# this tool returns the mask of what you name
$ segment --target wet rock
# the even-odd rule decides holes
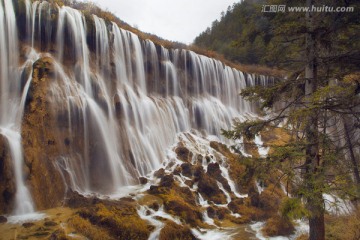
[[[7,218],[4,216],[0,216],[0,223],[6,223],[7,222]]]
[[[216,210],[212,207],[211,206],[207,208],[207,212],[209,217],[211,218],[215,218],[216,214]]]
[[[190,187],[192,188],[194,183],[192,180],[185,180],[185,184]]]
[[[31,83],[25,103],[24,116],[22,119],[21,128],[22,143],[24,152],[24,162],[29,167],[28,176],[28,184],[30,187],[33,200],[38,209],[43,209],[61,206],[65,194],[66,188],[63,178],[55,162],[62,156],[67,154],[62,149],[66,147],[63,141],[54,141],[57,139],[65,139],[69,133],[66,125],[66,131],[61,131],[60,127],[65,121],[58,121],[63,110],[59,110],[64,106],[60,103],[55,106],[48,100],[51,96],[51,87],[56,81],[54,61],[51,57],[42,57],[33,64],[33,71]]]
[[[82,195],[75,191],[70,191],[69,193],[68,191],[67,197],[65,200],[65,205],[71,208],[76,208],[90,206],[98,202],[100,200],[94,197],[86,197]]]
[[[158,202],[154,202],[148,206],[150,208],[156,211],[158,211],[160,207],[159,203]]]
[[[207,168],[207,173],[212,176],[215,177],[221,176],[221,172],[220,167],[218,163],[210,163]]]
[[[50,240],[65,240],[69,239],[67,238],[64,230],[63,229],[59,229],[57,230],[51,234],[51,235],[49,239]]]
[[[11,159],[11,155],[7,141],[4,136],[0,134],[0,214],[5,214],[10,212],[13,207],[14,200],[16,189],[15,185],[15,181],[13,167],[13,163]]]
[[[57,226],[58,224],[56,222],[52,221],[46,221],[44,224],[44,226],[48,227]]]
[[[258,207],[260,206],[260,195],[257,190],[255,186],[255,183],[253,183],[249,188],[249,195],[251,206]]]
[[[197,181],[205,174],[205,172],[202,166],[196,166],[195,170],[194,171],[194,180]]]
[[[193,155],[193,153],[189,151],[186,147],[182,146],[178,146],[175,150],[175,152],[177,155],[178,159],[179,159],[185,162],[191,162]]]
[[[31,222],[26,222],[28,223],[24,223],[21,225],[25,228],[29,228],[35,225],[35,224]]]
[[[215,179],[211,178],[207,175],[206,174],[202,174],[199,178],[198,185],[198,190],[204,197],[210,201],[212,201],[217,204],[225,204],[226,202],[226,197],[219,187]]]
[[[213,207],[208,207],[207,210],[208,216],[211,218],[220,220],[224,220],[230,212],[229,210],[225,208]]]
[[[179,166],[178,166],[174,169],[173,174],[179,176],[180,176],[180,175],[182,172],[182,168]]]
[[[185,187],[180,187],[176,189],[185,201],[190,204],[195,206],[196,204],[195,196],[194,194],[189,188]]]
[[[160,169],[154,172],[154,176],[158,178],[162,178],[165,174],[165,169],[164,168],[160,168]]]
[[[116,93],[113,99],[113,102],[115,107],[115,111],[117,118],[120,118],[123,114],[123,109],[121,101],[119,94]]]
[[[144,177],[140,177],[139,180],[140,184],[144,185],[148,183],[148,179]]]
[[[188,163],[184,163],[181,165],[182,173],[183,175],[187,177],[191,178],[193,174],[192,164]]]
[[[154,185],[151,185],[148,192],[151,194],[155,194],[154,195],[166,193],[167,189],[166,191],[166,188]]]
[[[244,203],[244,199],[233,199],[228,205],[229,210],[230,210],[235,213],[240,213],[240,205],[241,207]]]
[[[202,217],[201,213],[191,205],[183,201],[173,199],[175,200],[169,200],[164,203],[165,209],[167,211],[181,217],[182,218],[189,224],[193,226],[194,226],[198,225],[196,224],[201,221]]]
[[[223,220],[225,218],[226,214],[230,213],[228,209],[224,208],[218,208],[216,211],[216,215],[219,220]]]
[[[222,174],[219,163],[210,163],[207,168],[207,174],[213,178],[214,178],[222,184],[226,191],[231,192],[231,190],[230,186],[228,182],[222,175]]]
[[[160,193],[159,188],[159,186],[153,185],[151,185],[149,189],[149,193],[152,194],[159,194]]]
[[[43,76],[52,77],[54,73],[54,67],[53,63],[54,61],[52,58],[48,57],[43,57],[34,63],[33,68],[37,70],[39,72],[37,73],[39,76]]]
[[[171,187],[174,183],[174,177],[171,173],[170,175],[165,175],[165,176],[161,178],[160,185],[162,187]]]
[[[182,239],[180,240],[194,240],[196,239],[194,235],[192,233],[189,227],[181,225],[179,225],[171,221],[167,221],[165,226],[161,231],[159,236],[159,240]]]

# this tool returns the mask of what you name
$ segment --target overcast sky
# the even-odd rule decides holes
[[[214,20],[220,18],[220,13],[227,10],[227,7],[238,1],[234,0],[94,0],[101,8],[106,9],[118,16],[122,20],[133,26],[137,26],[142,31],[155,34],[165,39],[175,41],[182,42],[187,44],[192,43],[195,37],[209,27]]]

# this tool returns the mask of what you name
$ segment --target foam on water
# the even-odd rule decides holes
[[[7,217],[7,222],[11,224],[20,224],[28,222],[32,222],[39,221],[45,218],[47,215],[43,213],[37,212],[32,212],[34,213],[30,213],[21,215],[15,215]]]
[[[250,225],[251,229],[256,233],[256,237],[261,240],[294,240],[299,236],[303,234],[305,234],[309,232],[309,227],[307,223],[303,220],[296,220],[295,223],[295,234],[292,235],[288,237],[281,236],[269,237],[265,237],[262,232],[262,228],[265,226],[265,222],[257,222]]]
[[[202,218],[204,222],[210,225],[215,226],[216,226],[214,220],[208,216],[207,210],[205,210],[202,215]]]
[[[271,148],[267,147],[264,146],[264,142],[261,140],[261,136],[259,135],[255,135],[254,142],[256,145],[258,149],[258,152],[261,157],[265,157],[267,156],[270,149]]]
[[[197,229],[193,228],[191,230],[195,237],[201,240],[231,240],[232,238],[232,234],[230,234],[230,231],[209,230],[207,229]]]
[[[162,206],[156,211],[145,206],[140,206],[137,211],[140,217],[141,218],[147,221],[152,225],[156,228],[155,229],[150,235],[148,239],[149,240],[154,240],[158,239],[161,231],[165,224],[157,219],[158,217],[162,218],[167,219],[174,222],[179,225],[181,225],[182,224],[180,220],[168,214],[164,211],[163,206]]]
[[[265,187],[263,187],[261,182],[257,181],[256,182],[256,186],[259,194],[261,194],[265,189]]]

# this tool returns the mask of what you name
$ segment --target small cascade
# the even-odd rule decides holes
[[[8,128],[1,128],[0,133],[5,136],[8,141],[9,146],[14,165],[15,176],[17,191],[16,189],[15,204],[15,208],[14,215],[23,215],[29,213],[34,212],[33,202],[32,201],[31,196],[25,184],[22,170],[23,166],[23,160],[22,151],[18,151],[21,149],[21,137],[19,132],[12,130]]]
[[[254,142],[256,145],[258,149],[258,154],[259,152],[260,157],[265,157],[267,156],[270,149],[269,147],[264,146],[264,144],[262,140],[261,141],[261,136],[257,135],[255,135]]]
[[[165,225],[164,223],[159,220],[160,219],[166,219],[176,223],[176,224],[180,225],[182,224],[180,220],[175,218],[164,211],[163,206],[162,206],[156,211],[145,206],[140,206],[137,212],[141,218],[150,222],[155,228],[155,229],[150,235],[148,239],[149,240],[155,240],[159,239],[159,236],[162,229]]]

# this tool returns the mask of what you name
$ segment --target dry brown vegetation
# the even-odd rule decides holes
[[[289,219],[279,216],[275,216],[269,219],[268,219],[263,229],[262,230],[265,236],[286,236],[290,235],[294,233],[295,229],[293,225]]]
[[[91,234],[93,230],[102,229],[101,234],[106,238],[105,232],[114,239],[147,239],[154,227],[148,225],[148,224],[145,220],[141,219],[137,213],[135,206],[136,205],[131,202],[122,201],[124,202],[115,202],[111,204],[107,205],[100,203],[92,207],[83,208],[77,213],[80,218],[76,218],[75,225],[78,229],[86,231],[88,224],[95,225],[90,232],[84,232],[87,234]],[[82,222],[81,218],[87,220]],[[97,239],[103,239],[102,237]]]
[[[173,222],[169,221],[167,221],[165,227],[161,230],[159,238],[159,240],[170,240],[168,239],[175,240],[194,240],[197,239],[193,236],[189,227],[181,225],[181,226]]]
[[[331,240],[356,240],[360,239],[360,209],[356,209],[352,214],[343,216],[329,216],[331,215],[326,216],[325,220],[326,228],[326,239]]]
[[[68,221],[69,226],[73,228],[79,233],[84,236],[90,239],[96,239],[111,240],[112,238],[108,235],[107,231],[104,230],[91,224],[91,222],[77,215],[73,217]]]

